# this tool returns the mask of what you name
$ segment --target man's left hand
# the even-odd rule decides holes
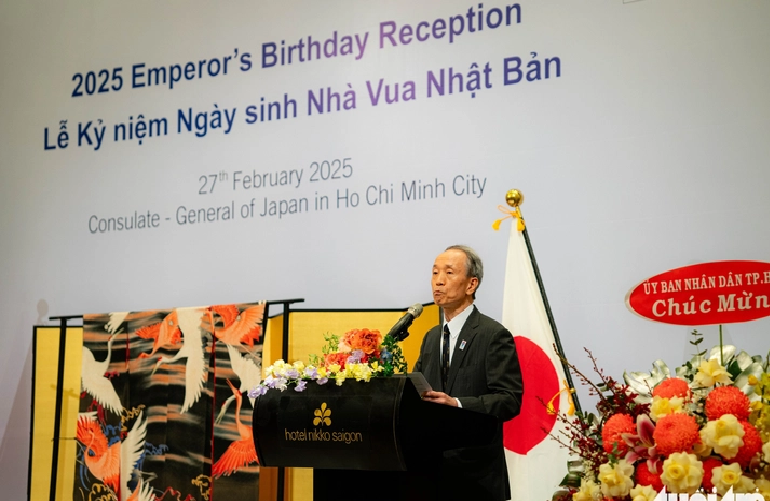
[[[443,392],[429,391],[424,393],[422,397],[423,400],[446,405],[458,407],[458,403],[456,399]]]

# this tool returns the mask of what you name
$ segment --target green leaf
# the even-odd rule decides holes
[[[571,487],[579,489],[581,484],[582,479],[582,475],[575,473],[568,473],[562,480],[559,485],[566,487]]]
[[[650,373],[640,372],[624,372],[624,380],[629,387],[639,396],[638,400],[643,403],[649,403],[652,399],[651,394],[651,390],[660,382],[670,376],[670,370],[663,360],[658,359],[653,364],[653,369]]]
[[[727,365],[732,359],[735,355],[736,351],[736,347],[733,345],[723,345],[722,350],[724,358],[724,364]],[[721,346],[717,345],[711,348],[708,359],[713,359],[720,360],[720,347]]]
[[[734,386],[738,387],[743,393],[749,396],[751,401],[761,400],[760,393],[756,391],[759,386],[750,385],[749,382],[750,375],[760,379],[764,371],[761,362],[753,362],[734,378]]]
[[[727,369],[726,367],[728,373],[730,374],[731,378],[735,379],[742,371],[740,366],[738,362],[734,360],[728,365]]]

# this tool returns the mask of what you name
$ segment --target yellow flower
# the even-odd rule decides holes
[[[754,481],[747,476],[743,476],[741,480],[741,484],[737,491],[741,493],[753,493],[757,491],[757,487]]]
[[[356,381],[364,381],[368,382],[371,377],[371,369],[368,364],[358,363],[360,364],[353,364],[350,376],[355,377]]]
[[[763,479],[765,478],[761,478],[756,481],[756,487],[759,493],[763,496],[766,501],[770,501],[770,481]]]
[[[324,367],[319,367],[317,370],[317,374],[318,378],[328,377],[327,376],[327,369]]]
[[[345,380],[346,378],[344,374],[345,373],[338,373],[335,378],[337,387],[338,386],[341,386]]]
[[[345,376],[348,377],[354,378],[358,381],[367,380],[368,382],[367,375],[369,374],[370,370],[367,364],[357,363],[359,364],[350,364],[346,365],[345,370]]]
[[[304,363],[301,361],[295,361],[295,362],[293,365],[293,366],[297,371],[301,373],[305,367]]]
[[[631,501],[654,501],[658,493],[654,489],[651,485],[641,485],[637,484],[637,486],[630,490]]]
[[[371,368],[373,372],[381,372],[383,369],[383,367],[379,365],[380,364],[376,361],[375,361],[371,363]]]
[[[593,480],[587,480],[583,479],[581,482],[580,490],[573,494],[573,501],[597,501],[601,498],[599,485],[596,485]]]
[[[670,414],[684,412],[683,407],[683,397],[677,397],[667,398],[658,396],[654,396],[652,402],[650,412],[650,416],[652,420],[657,422],[658,419]]]
[[[742,472],[738,463],[732,463],[729,465],[724,465],[719,467],[715,467],[712,471],[712,482],[719,494],[723,495],[733,487],[735,493],[735,488],[740,484],[740,480],[742,476]]]
[[[695,454],[681,453],[673,453],[663,462],[663,472],[661,476],[661,480],[669,492],[676,493],[687,493],[692,494],[700,487],[704,472],[702,462],[697,460]]]
[[[739,463],[732,463],[729,465],[725,465],[712,469],[712,482],[719,494],[723,495],[732,489],[734,493],[746,493],[757,489],[752,480],[744,476]]]
[[[694,378],[694,382],[701,386],[706,387],[714,386],[716,383],[723,384],[727,384],[731,383],[731,377],[724,367],[722,367],[716,359],[710,359],[701,363]]]
[[[267,368],[267,374],[272,374],[277,377],[285,377],[286,371],[289,366],[281,359],[275,361],[272,365]]]
[[[770,442],[767,442],[763,444],[762,449],[763,459],[766,463],[770,463]]]
[[[631,478],[634,472],[634,467],[624,460],[620,460],[614,467],[608,463],[600,465],[598,478],[601,484],[601,491],[604,496],[621,497],[628,495],[634,484]]]
[[[770,440],[770,414],[770,405],[759,402],[752,402],[752,413],[750,416],[749,421],[754,424],[763,437],[763,441]]]
[[[705,458],[711,455],[712,451],[712,447],[708,446],[700,441],[693,445],[693,453],[700,458]]]
[[[751,374],[750,374],[748,378],[748,384],[754,386],[755,386],[759,384],[759,380],[755,375]]]
[[[340,365],[335,363],[328,366],[327,369],[329,373],[335,373],[335,374],[340,372]]]
[[[760,395],[765,399],[770,398],[770,373],[763,373],[760,377],[760,386],[756,387],[756,392]]]
[[[279,376],[283,374],[283,370],[285,365],[284,360],[280,359],[276,361],[271,365],[266,368],[266,376],[271,374],[275,376]]]
[[[714,447],[714,452],[721,455],[727,459],[731,459],[737,454],[738,450],[744,443],[742,438],[745,433],[743,427],[734,415],[730,414],[725,414],[715,421],[709,421],[700,432],[701,438],[706,446]]]

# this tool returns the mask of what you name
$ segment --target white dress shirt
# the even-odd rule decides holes
[[[462,329],[467,319],[473,311],[473,304],[468,306],[461,312],[448,322],[445,321],[442,327],[442,333],[444,327],[448,326],[449,330],[449,352],[450,366],[457,340]],[[440,349],[439,353],[443,353],[443,342],[444,338],[442,334],[440,341]]]
[[[469,316],[473,311],[474,306],[472,304],[468,306],[461,312],[448,322],[445,321],[442,327],[442,334],[444,329],[447,325],[449,329],[449,353],[450,367],[456,343],[460,333],[465,323]],[[443,346],[444,338],[443,334],[440,338],[440,353],[443,353]],[[455,397],[458,407],[463,407],[459,399]]]

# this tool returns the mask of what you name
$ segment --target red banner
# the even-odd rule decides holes
[[[770,315],[770,263],[756,261],[734,260],[703,263],[670,270],[645,280],[630,290],[626,297],[626,304],[631,311],[645,318],[658,322],[678,325],[695,326],[747,322]]]

